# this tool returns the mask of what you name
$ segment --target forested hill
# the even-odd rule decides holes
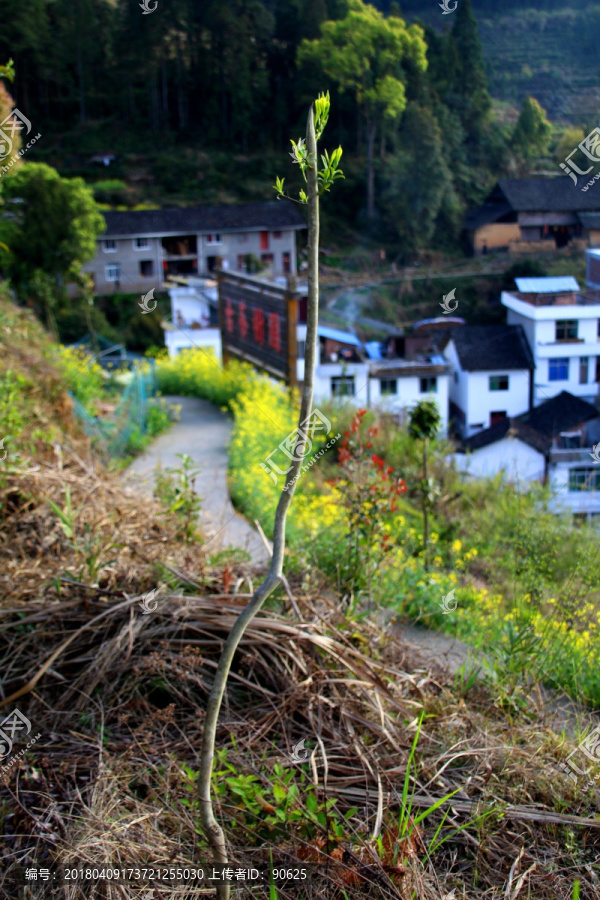
[[[95,143],[129,135],[134,145],[136,129],[147,128],[162,135],[171,130],[184,137],[202,134],[203,142],[237,143],[247,153],[251,121],[268,121],[268,138],[281,145],[315,86],[309,73],[295,70],[296,51],[303,38],[317,38],[322,21],[344,17],[348,0],[159,0],[155,13],[143,16],[138,0],[3,0],[3,21],[0,36],[0,59],[14,58],[18,77],[12,89],[18,106],[29,111],[29,118],[50,135],[81,124],[103,123]],[[600,72],[597,50],[600,39],[600,4],[583,0],[521,0],[473,0],[473,10],[479,25],[490,95],[518,107],[528,93],[536,97],[553,117],[584,126],[595,114],[600,102],[595,86]],[[409,22],[417,19],[439,32],[452,27],[458,13],[443,16],[437,0],[404,0],[399,5],[387,0],[375,0],[374,4],[387,14],[401,11]]]
[[[590,130],[600,104],[596,43],[600,38],[600,5],[585,8],[582,0],[565,10],[554,0],[527,7],[528,1],[457,0],[456,11],[444,16],[437,0],[402,3],[389,5],[386,16],[358,0],[148,0],[146,15],[137,0],[3,0],[3,26],[0,32],[0,62],[14,59],[16,78],[8,87],[15,103],[43,136],[27,159],[46,161],[66,175],[81,175],[93,184],[99,173],[92,154],[110,150],[118,157],[108,179],[94,184],[97,200],[115,205],[236,202],[264,198],[279,171],[277,159],[291,137],[303,133],[307,106],[321,90],[332,90],[331,141],[343,145],[345,180],[328,208],[333,219],[363,228],[393,238],[408,256],[428,245],[455,250],[466,209],[478,205],[499,177],[558,167],[556,154],[566,123]],[[394,88],[385,96],[372,93],[373,84]],[[0,110],[8,106],[8,96],[0,92]],[[370,59],[369,72],[355,62]],[[567,148],[578,143],[568,134]]]

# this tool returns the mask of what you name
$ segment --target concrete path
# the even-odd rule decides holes
[[[229,495],[227,483],[227,450],[233,426],[231,418],[209,402],[198,398],[167,396],[166,401],[181,406],[180,418],[169,431],[157,437],[142,455],[135,460],[124,473],[124,485],[150,495],[153,493],[156,465],[160,464],[165,468],[176,468],[182,465],[176,454],[188,454],[199,470],[195,486],[202,503],[199,519],[206,536],[205,548],[210,555],[230,547],[244,549],[250,556],[253,565],[265,565],[269,560],[263,541],[253,527],[234,510]]]

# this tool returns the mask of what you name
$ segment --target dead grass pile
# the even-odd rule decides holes
[[[236,656],[219,734],[220,774],[219,815],[226,822],[235,864],[268,867],[270,860],[319,865],[319,876],[300,896],[431,898],[569,898],[576,875],[591,898],[599,883],[591,865],[600,848],[600,823],[590,796],[576,796],[556,768],[561,740],[526,711],[512,723],[492,706],[493,698],[481,684],[461,698],[445,677],[424,669],[416,653],[368,623],[347,623],[326,593],[307,599],[293,584],[303,621],[281,611],[285,596],[254,619]],[[75,504],[85,495],[105,523],[90,518],[89,527],[122,545],[99,571],[96,585],[57,579],[59,568],[73,566],[78,551],[50,528],[46,509],[34,499],[51,494],[57,472],[24,472],[29,503],[11,517],[5,524],[16,534],[35,534],[22,572],[14,561],[11,575],[24,593],[1,609],[0,634],[5,662],[2,713],[19,708],[42,736],[2,777],[5,885],[26,865],[110,868],[187,865],[211,862],[199,829],[194,786],[206,699],[223,641],[248,595],[224,592],[222,573],[207,569],[205,561],[174,590],[166,584],[155,593],[153,613],[144,608],[145,591],[156,586],[156,567],[169,551],[171,574],[198,557],[188,546],[169,544],[167,527],[147,513],[134,515],[135,499],[106,484],[100,472],[62,470]],[[139,890],[102,881],[84,888],[61,887],[60,897],[122,898]],[[399,827],[407,763],[421,712],[425,715],[407,793],[413,807],[406,827]],[[2,890],[1,896],[45,897],[49,888],[43,884]],[[452,800],[417,826],[418,815],[455,790]],[[326,814],[320,825],[308,817],[309,794]],[[447,811],[440,836],[452,836],[431,854],[433,835]],[[285,812],[283,831],[272,823],[278,807]],[[240,569],[226,574],[226,583],[249,573]],[[293,803],[288,802],[292,781],[301,787]],[[280,897],[299,896],[288,888],[279,890]],[[53,535],[50,555],[42,544]]]

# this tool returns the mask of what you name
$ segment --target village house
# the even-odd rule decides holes
[[[507,309],[507,321],[509,325],[522,327],[532,353],[535,367],[535,379],[533,402],[535,406],[565,390],[591,403],[597,398],[600,378],[600,290],[589,287],[582,291],[574,278],[570,277],[548,278],[516,278],[516,291],[502,292],[501,302]],[[588,269],[594,273],[598,255],[588,250]]]
[[[551,488],[550,508],[555,512],[568,511],[577,519],[593,520],[600,525],[600,434],[600,415],[598,409],[591,404],[565,391],[521,415],[507,418],[463,441],[454,456],[458,469],[465,474],[477,477],[493,476],[502,472],[508,481],[525,486],[534,480],[547,485]]]
[[[382,347],[373,343],[366,348],[354,334],[321,323],[318,327],[319,345],[314,387],[314,403],[332,399],[346,400],[360,407],[380,407],[401,422],[407,412],[418,400],[429,397],[435,400],[440,414],[442,434],[446,434],[448,423],[448,387],[450,379],[450,369],[442,354],[424,352],[429,348],[417,340],[408,358],[403,358],[396,352],[404,346],[393,341]],[[218,320],[218,290],[216,281],[206,278],[188,278],[186,286],[170,287],[171,316],[162,323],[165,334],[165,344],[171,357],[189,348],[212,349],[217,359],[222,359],[222,340]],[[306,302],[299,304],[299,320],[297,327],[296,378],[300,386],[304,380],[306,325]],[[296,285],[301,294],[306,286]]]
[[[467,438],[510,417],[521,414],[531,407],[533,402],[533,380],[534,360],[523,329],[520,325],[466,325],[453,328],[444,350],[445,357],[451,368],[452,373],[449,392],[450,417],[457,433],[463,438]]]
[[[587,192],[577,189],[570,177],[559,175],[555,177],[537,177],[500,180],[481,206],[467,213],[465,220],[465,232],[471,250],[477,255],[492,250],[504,249],[516,254],[530,252],[551,251],[568,245],[586,247],[600,246],[600,190],[591,189]]]
[[[146,294],[151,288],[160,289],[169,277],[210,275],[220,265],[225,269],[242,272],[263,266],[277,276],[294,275],[297,269],[296,233],[306,227],[303,216],[292,202],[275,200],[245,204],[131,211],[108,211],[103,213],[107,227],[99,241],[95,258],[82,269],[93,277],[95,294],[104,295],[118,292]]]

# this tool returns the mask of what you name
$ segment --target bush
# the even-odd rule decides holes
[[[95,402],[103,396],[105,377],[102,369],[84,349],[71,347],[61,347],[57,357],[58,363],[67,388],[83,406],[88,414],[94,416],[97,412]]]

